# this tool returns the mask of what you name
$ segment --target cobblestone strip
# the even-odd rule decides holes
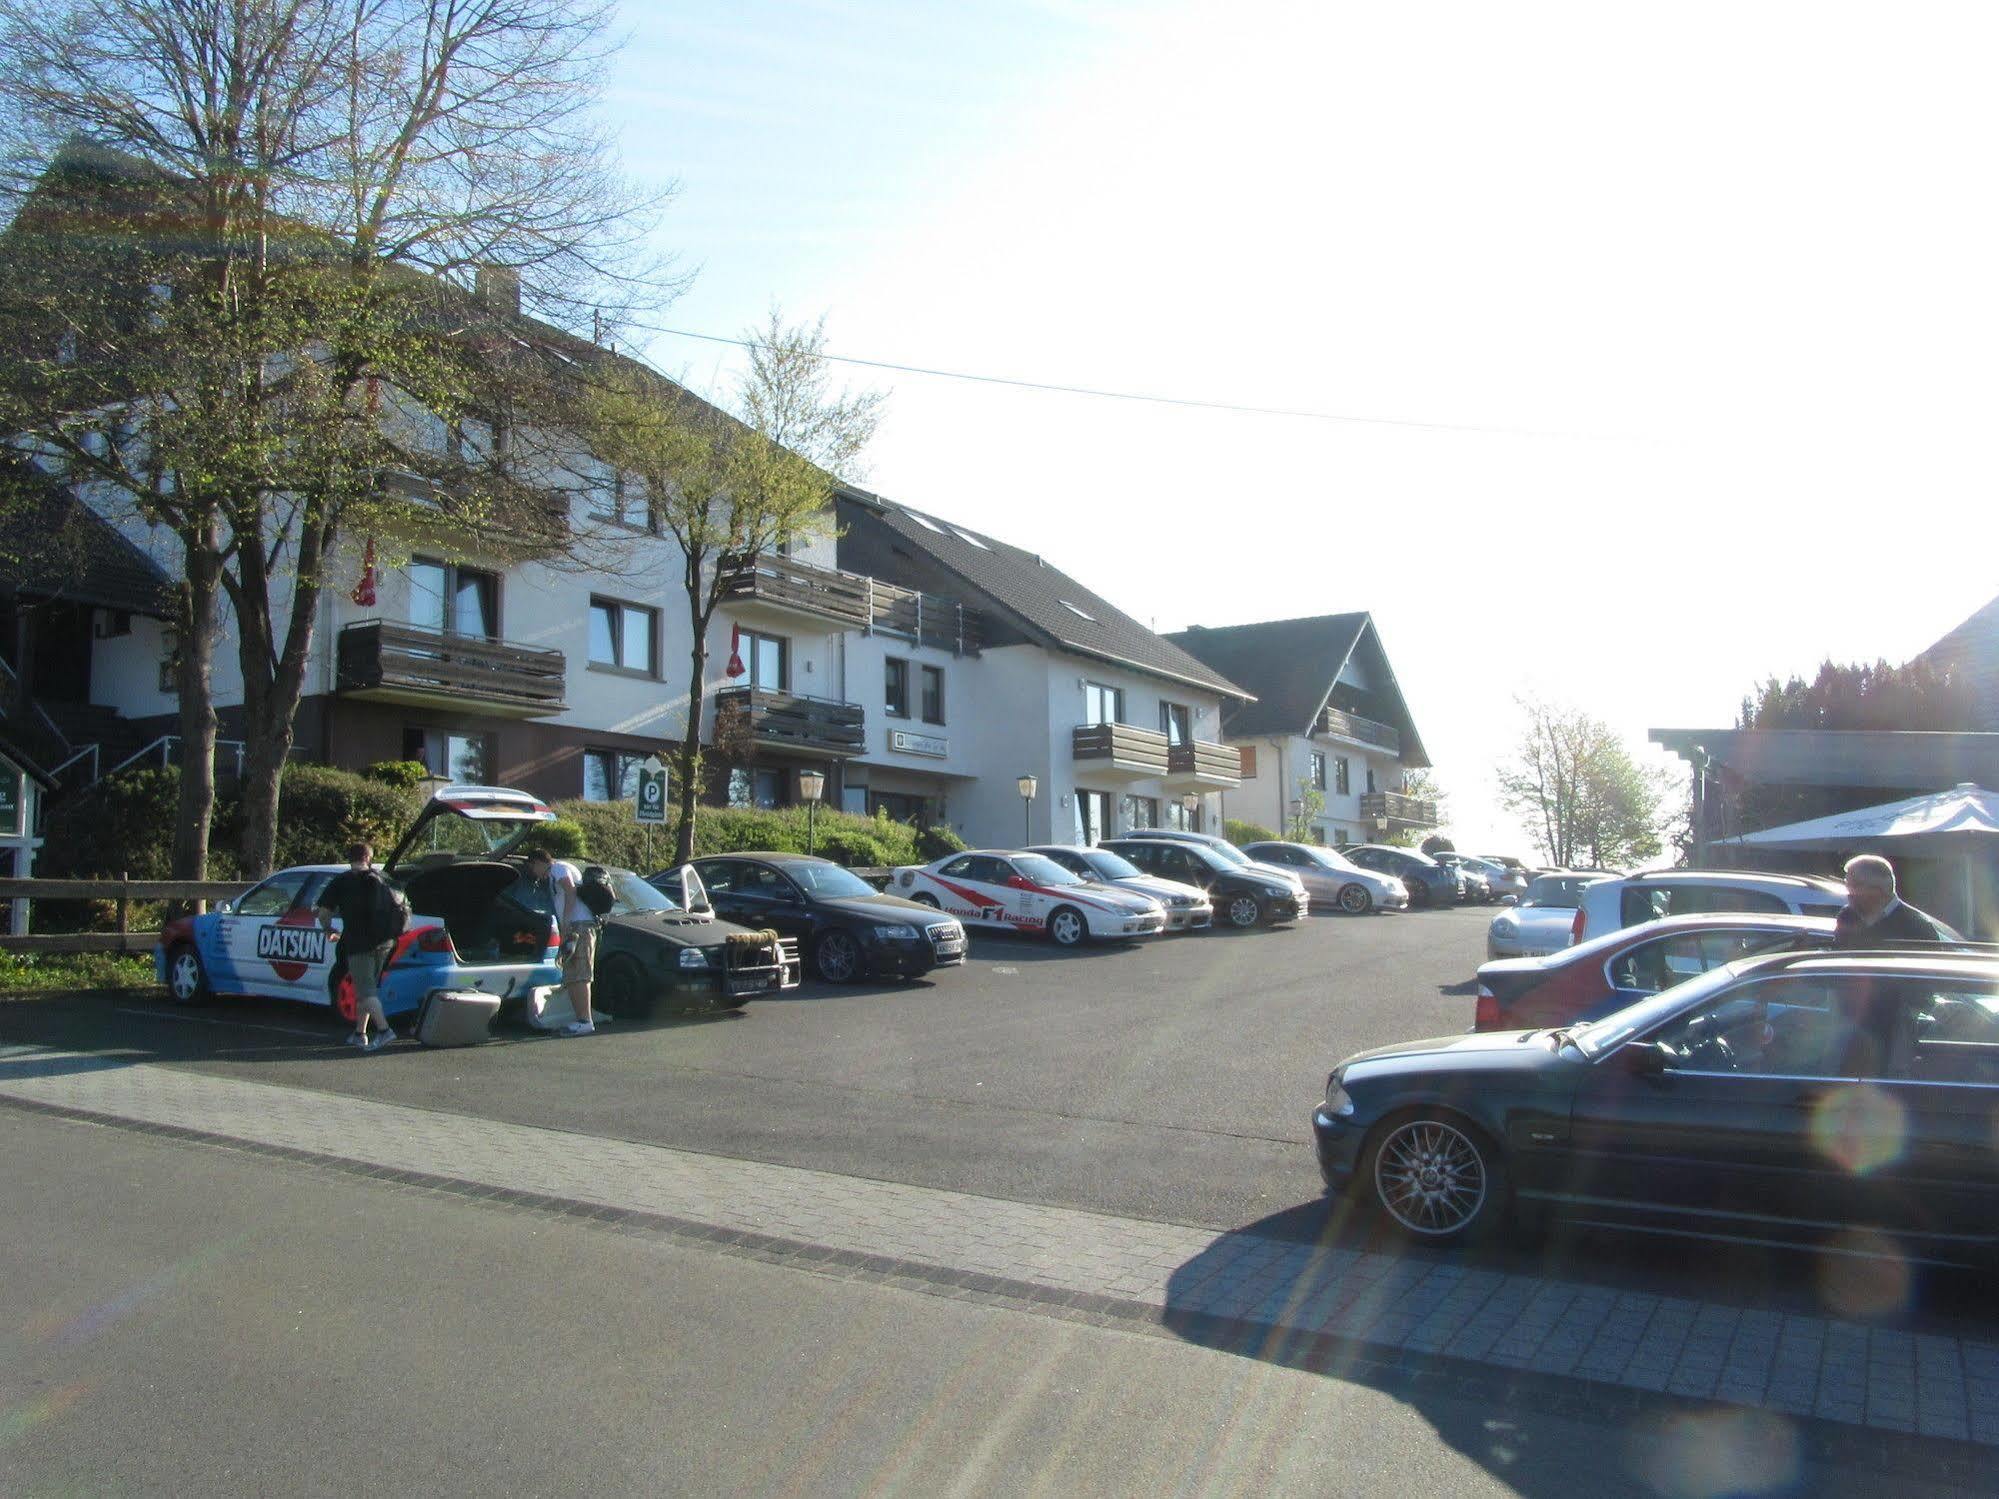
[[[1196,1321],[1264,1328],[1271,1339],[1343,1340],[1636,1391],[1719,1400],[1883,1430],[1999,1446],[1999,1346],[1946,1337],[1920,1337],[1821,1318],[1770,1313],[1418,1260],[1128,1219],[694,1153],[133,1063],[16,1047],[0,1049],[0,1099],[332,1158],[416,1177],[489,1187],[504,1200],[576,1204],[712,1227],[718,1242],[736,1234],[817,1247],[851,1265],[919,1266],[969,1287],[1013,1285],[1081,1310],[1142,1307],[1171,1326]]]

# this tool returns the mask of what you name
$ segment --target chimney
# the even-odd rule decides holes
[[[475,296],[483,303],[495,311],[508,316],[519,316],[521,309],[520,275],[516,269],[494,266],[480,266],[475,271]]]

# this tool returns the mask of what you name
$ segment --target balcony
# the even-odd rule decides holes
[[[1168,739],[1164,733],[1125,724],[1078,725],[1072,732],[1072,757],[1079,767],[1087,767],[1093,775],[1120,781],[1130,781],[1162,777],[1168,773],[1170,759]]]
[[[1190,791],[1233,790],[1240,786],[1241,752],[1231,745],[1197,741],[1170,745],[1168,752],[1168,770],[1165,782],[1166,789],[1176,792]]]
[[[781,556],[763,554],[725,559],[722,568],[722,597],[732,617],[744,623],[788,630],[802,621],[813,624],[831,623],[840,629],[885,634],[962,655],[977,654],[983,643],[983,616],[945,597],[913,590],[863,575],[818,567]]]
[[[1379,826],[1384,824],[1391,829],[1427,828],[1436,826],[1438,821],[1437,803],[1433,800],[1410,797],[1397,793],[1365,793],[1360,799],[1360,813],[1363,821]]]
[[[565,711],[566,660],[562,651],[458,635],[379,619],[352,623],[341,629],[336,646],[336,690],[342,697],[436,707],[469,708],[493,716],[520,718],[548,717]]]
[[[1314,727],[1314,734],[1343,739],[1360,745],[1383,749],[1398,757],[1401,751],[1399,731],[1392,726],[1329,706],[1323,709]]]
[[[715,744],[727,754],[754,749],[779,749],[837,756],[859,755],[865,751],[865,709],[860,705],[750,687],[723,688],[715,694]]]

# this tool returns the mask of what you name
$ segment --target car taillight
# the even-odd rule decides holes
[[[1501,1018],[1498,1000],[1490,989],[1481,985],[1476,995],[1474,1025],[1476,1032],[1501,1029]]]
[[[1582,908],[1578,907],[1572,922],[1570,932],[1570,945],[1575,945],[1581,942],[1585,927],[1585,915]]]
[[[455,950],[447,930],[442,926],[423,928],[417,935],[415,947],[418,951],[455,957]]]

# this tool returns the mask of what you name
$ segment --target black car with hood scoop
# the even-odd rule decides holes
[[[748,852],[698,858],[693,866],[720,914],[753,927],[769,927],[797,941],[825,982],[845,983],[868,975],[916,979],[938,967],[963,965],[967,953],[965,930],[957,920],[911,900],[878,891],[850,871],[828,860],[794,853]]]

